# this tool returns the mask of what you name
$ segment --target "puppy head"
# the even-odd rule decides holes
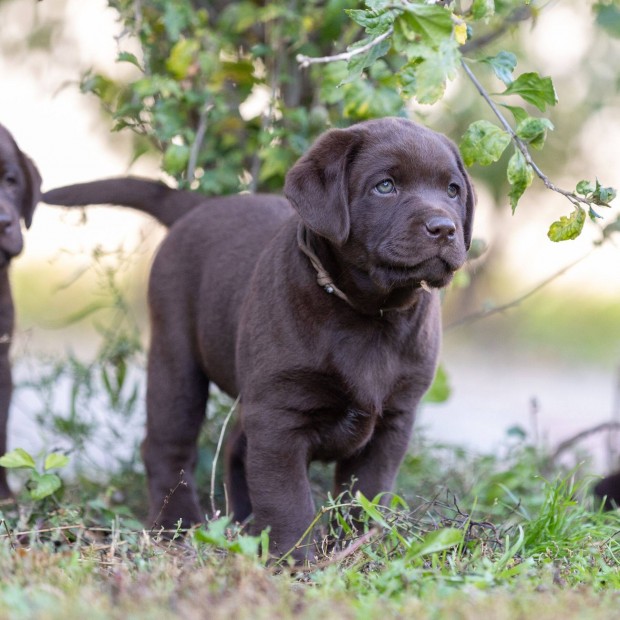
[[[347,129],[327,131],[288,173],[284,192],[307,226],[332,244],[345,263],[354,268],[366,272],[378,289],[387,292],[404,287],[418,287],[423,280],[433,287],[445,286],[465,260],[471,240],[475,194],[456,147],[444,136],[405,119],[388,118],[364,122]]]
[[[0,268],[21,252],[23,245],[20,219],[24,222],[26,229],[30,227],[34,210],[41,197],[41,177],[35,165],[18,147],[10,133],[0,124]]]

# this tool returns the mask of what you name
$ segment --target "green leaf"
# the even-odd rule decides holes
[[[534,175],[531,167],[526,161],[521,151],[516,150],[509,161],[507,171],[507,177],[511,187],[509,194],[512,210],[514,212],[519,200],[527,188],[531,184]]]
[[[471,11],[473,19],[478,20],[487,19],[493,16],[495,12],[495,0],[474,0],[471,7]]]
[[[190,39],[181,38],[174,45],[166,62],[166,69],[178,80],[182,80],[188,76],[189,69],[195,60],[199,47],[198,41]]]
[[[513,76],[512,74],[517,64],[517,57],[512,53],[503,51],[495,56],[485,58],[481,61],[491,66],[496,76],[507,86],[513,82]]]
[[[520,122],[519,123],[516,130],[517,135],[525,142],[529,144],[534,148],[539,150],[543,148],[547,133],[547,130],[553,130],[554,126],[550,120],[545,118],[540,118],[528,117]]]
[[[576,193],[586,196],[594,192],[595,191],[595,187],[590,181],[586,180],[582,180],[577,184],[576,189]]]
[[[576,192],[595,204],[608,207],[610,202],[615,199],[617,193],[615,188],[602,186],[597,178],[595,186],[587,180],[583,180],[578,183],[576,187]]]
[[[181,173],[186,169],[189,159],[191,149],[186,145],[169,144],[164,154],[163,165],[164,170],[173,176]]]
[[[361,26],[365,29],[366,33],[370,35],[374,38],[383,34],[390,28],[394,20],[396,13],[392,11],[382,12],[363,10],[350,9],[345,11],[350,16],[353,21]]]
[[[610,35],[617,38],[620,38],[620,6],[616,3],[609,3],[607,4],[600,2],[593,7],[596,13],[596,23],[606,31]]]
[[[414,41],[421,37],[423,42],[438,45],[444,40],[451,36],[453,27],[451,12],[436,4],[416,4],[410,3],[406,3],[404,12],[399,16],[395,22],[395,26],[398,25],[401,34],[409,41]]]
[[[557,96],[551,78],[538,76],[538,73],[530,72],[521,75],[507,87],[505,91],[499,94],[504,95],[517,94],[543,112],[545,111],[547,105],[554,106],[557,102]]]
[[[578,206],[576,206],[570,216],[563,216],[557,221],[552,223],[547,234],[548,238],[552,241],[557,242],[567,240],[573,240],[579,236],[583,228],[585,222],[586,216],[585,210]]]
[[[412,545],[407,554],[408,558],[413,558],[436,553],[449,549],[462,543],[464,532],[456,528],[442,528],[428,533],[419,543]]]
[[[144,71],[137,58],[134,54],[124,51],[123,51],[118,54],[117,58],[117,62],[127,62],[137,67],[140,71],[144,72]]]
[[[529,116],[528,112],[524,108],[517,106],[512,106],[505,104],[499,104],[503,107],[509,110],[513,116],[517,124],[522,122],[526,120]]]
[[[420,62],[415,69],[415,97],[420,104],[432,104],[439,100],[444,94],[447,80],[454,79],[458,68],[461,56],[456,41],[449,38],[440,44],[439,49]]]
[[[62,468],[66,466],[69,462],[69,458],[65,455],[60,453],[51,453],[46,457],[44,465],[44,470],[48,470],[58,468]]]
[[[223,517],[209,522],[206,526],[201,527],[194,532],[194,537],[196,541],[221,548],[227,548],[229,544],[227,533],[227,530],[230,526],[230,518],[226,517]]]
[[[229,517],[223,517],[210,522],[195,531],[194,536],[195,541],[231,552],[252,557],[256,557],[258,553],[261,537],[238,535],[231,537],[229,535],[231,525],[231,521]]]
[[[33,470],[28,486],[28,491],[31,498],[35,500],[41,500],[48,497],[61,488],[62,483],[59,477],[54,474],[40,474]]]
[[[21,448],[16,448],[0,457],[0,466],[10,469],[24,468],[35,469],[35,462],[32,456],[27,452]]]
[[[597,178],[595,190],[592,195],[592,201],[596,204],[603,206],[609,206],[609,202],[615,199],[616,195],[616,190],[611,187],[605,187],[601,186]]]
[[[228,549],[230,552],[235,553],[249,557],[254,558],[258,555],[260,542],[260,537],[249,536],[245,535],[238,535],[236,539],[231,543],[229,544]]]
[[[501,156],[511,141],[510,135],[494,124],[484,120],[480,120],[471,124],[462,139],[459,145],[464,163],[468,166],[477,163],[484,166],[492,163],[498,161]]]
[[[451,393],[451,389],[448,376],[443,366],[439,365],[437,369],[433,383],[427,392],[424,397],[423,402],[428,403],[441,403],[447,401]]]
[[[357,80],[362,73],[364,69],[374,64],[377,60],[388,52],[391,46],[391,40],[387,39],[370,48],[367,52],[353,56],[348,63],[348,77],[339,85],[342,85]],[[369,39],[365,39],[347,49],[351,51],[368,43]]]
[[[359,502],[365,513],[374,521],[386,529],[390,529],[390,526],[382,514],[378,509],[374,503],[365,497],[362,493],[358,491],[355,495],[355,499]]]

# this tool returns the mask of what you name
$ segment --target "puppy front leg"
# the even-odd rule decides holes
[[[280,431],[271,424],[247,429],[246,474],[254,517],[252,529],[256,534],[268,527],[270,531],[270,552],[275,557],[280,557],[292,550],[291,556],[297,562],[313,561],[312,534],[304,535],[314,518],[314,507],[308,475],[308,449],[301,437],[295,437],[293,433]]]
[[[386,412],[374,432],[373,436],[363,450],[348,459],[341,460],[336,464],[335,479],[335,495],[351,487],[351,480],[355,479],[352,487],[353,493],[359,491],[366,497],[371,500],[380,493],[391,491],[399,468],[407,450],[414,419],[414,409],[407,412]],[[383,498],[382,503],[387,503],[387,498]]]

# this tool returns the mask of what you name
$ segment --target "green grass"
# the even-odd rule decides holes
[[[263,540],[249,536],[220,517],[172,542],[144,529],[145,482],[137,452],[102,473],[89,460],[89,444],[102,440],[102,422],[90,416],[96,405],[109,413],[104,421],[114,441],[133,420],[145,414],[136,373],[143,372],[144,354],[137,334],[135,312],[116,283],[117,271],[97,262],[96,279],[109,314],[98,322],[101,343],[93,361],[83,362],[75,354],[63,359],[37,360],[37,370],[21,388],[39,395],[40,408],[35,417],[45,434],[69,442],[72,470],[53,471],[63,480],[60,490],[36,500],[25,476],[18,502],[0,504],[0,619],[196,618],[421,619],[496,619],[617,618],[619,605],[620,513],[601,513],[588,490],[593,481],[586,469],[565,469],[521,431],[513,430],[496,454],[474,454],[461,447],[429,442],[418,428],[400,473],[390,505],[382,508],[372,498],[326,497],[331,468],[320,465],[310,470],[317,503],[317,532],[322,536],[317,565],[301,568],[267,563],[261,550]],[[200,450],[198,472],[205,507],[210,505],[209,489],[214,450],[229,403],[215,397]],[[552,304],[545,303],[527,319],[532,338],[551,343],[557,336],[544,327],[559,320]],[[612,316],[581,304],[576,311],[586,327],[608,331]],[[61,381],[71,386],[68,410],[56,410],[53,395]],[[73,286],[66,292],[88,300],[93,295]],[[353,529],[351,507],[361,512],[361,522]],[[575,338],[592,339],[583,326],[575,331]],[[329,545],[335,527],[342,539],[339,545]],[[220,508],[225,503],[221,491],[214,497]],[[576,340],[567,343],[577,351],[583,345]],[[593,357],[603,351],[595,346]]]
[[[398,484],[400,494],[385,508],[363,497],[323,498],[323,507],[317,516],[319,532],[327,536],[335,515],[345,542],[319,556],[317,565],[303,568],[266,563],[259,538],[248,536],[222,517],[170,542],[142,529],[124,503],[118,504],[118,476],[113,493],[107,485],[64,484],[64,495],[55,494],[37,502],[22,496],[19,509],[10,503],[0,507],[0,618],[294,618],[558,618],[615,618],[620,587],[620,514],[599,512],[589,494],[589,477],[556,467],[524,440],[515,444],[507,456],[471,455],[456,447],[450,448],[425,442],[422,437],[414,444],[415,453],[405,462]],[[352,530],[349,509],[354,506],[361,510],[361,525]]]

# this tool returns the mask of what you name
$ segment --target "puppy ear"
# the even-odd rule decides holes
[[[468,251],[470,247],[472,239],[474,212],[475,205],[477,201],[475,190],[470,177],[464,168],[463,163],[459,155],[458,160],[458,165],[465,179],[467,191],[466,208],[465,218],[463,224],[465,246]]]
[[[26,228],[29,228],[31,224],[34,210],[41,198],[41,184],[42,180],[38,170],[30,158],[20,151],[18,151],[22,169],[26,178],[26,185],[21,206],[21,217],[23,218]]]
[[[456,158],[457,166],[465,180],[467,193],[466,202],[466,211],[463,223],[464,240],[466,249],[469,250],[471,245],[474,213],[475,205],[477,201],[477,197],[470,177],[466,171],[458,147],[450,140],[444,136],[446,142]]]
[[[304,222],[312,231],[338,245],[342,245],[348,238],[350,227],[348,195],[348,169],[356,151],[359,138],[358,133],[350,129],[332,129],[322,135],[305,155],[300,158],[287,175],[283,191]]]

